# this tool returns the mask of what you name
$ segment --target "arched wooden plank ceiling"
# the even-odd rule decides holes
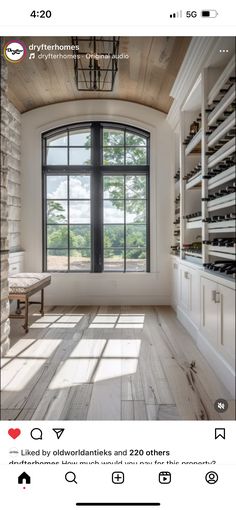
[[[73,60],[51,60],[27,59],[18,64],[8,64],[9,76],[8,97],[21,113],[41,106],[79,99],[96,99],[94,98],[125,100],[134,102],[151,107],[163,112],[167,113],[171,105],[170,91],[189,45],[191,38],[183,37],[121,37],[119,53],[126,53],[130,56],[128,60],[120,60],[113,92],[82,92],[77,90],[75,80]],[[71,37],[22,37],[27,45],[34,44],[71,44]]]

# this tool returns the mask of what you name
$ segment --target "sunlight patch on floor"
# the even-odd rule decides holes
[[[38,318],[34,323],[30,325],[30,328],[34,329],[59,328],[73,328],[81,321],[84,316],[84,314],[56,314],[52,315],[48,314],[43,315],[45,316]],[[38,314],[33,314],[34,317]]]
[[[141,340],[137,339],[136,340],[132,339],[126,340],[120,339],[122,340],[116,339],[115,340],[111,339],[113,340],[109,340],[104,351],[103,358],[107,357],[130,358],[138,358],[139,356],[140,349],[141,345]]]
[[[97,363],[97,359],[70,359],[65,361],[59,369],[49,385],[49,389],[54,390],[54,389],[65,388],[73,386],[80,384],[87,383],[91,381],[91,377]]]
[[[128,328],[129,329],[133,328],[136,329],[142,329],[144,325],[145,315],[143,314],[97,314],[88,328],[94,329],[96,328],[100,329],[102,328],[107,329],[111,328],[120,329]]]
[[[50,325],[49,326],[50,329],[70,329],[75,328],[77,324],[75,323],[61,323],[55,322],[57,323],[54,323]]]
[[[1,386],[2,390],[9,391],[14,391],[18,392],[24,389],[28,384],[32,385],[32,381],[35,376],[40,369],[44,364],[46,360],[26,359],[28,360],[18,358],[12,360],[8,365],[4,367],[2,371],[1,382]]]
[[[119,323],[116,325],[116,329],[143,329],[143,324],[137,324],[131,323],[133,324],[124,323],[126,324]]]
[[[62,322],[65,323],[74,323],[78,324],[84,316],[85,315],[68,315],[64,314],[59,320],[58,318],[57,324]]]
[[[35,338],[22,338],[18,340],[18,341],[15,345],[11,347],[4,358],[5,359],[7,359],[15,357],[32,345],[36,340]]]
[[[107,323],[102,324],[98,323],[99,324],[93,323],[89,325],[89,328],[92,329],[112,329],[114,328],[114,324]]]
[[[34,323],[30,325],[29,324],[29,329],[45,329],[49,327],[51,325],[48,323],[39,323],[38,321]]]
[[[109,379],[120,377],[133,374],[137,371],[138,359],[102,359],[99,364],[94,377],[93,382],[103,381]]]
[[[20,354],[19,353],[19,357],[28,358],[49,358],[56,350],[62,341],[62,340],[59,339],[55,340],[56,339],[50,340],[40,340],[42,339],[38,340],[30,347],[25,351]]]
[[[106,343],[106,339],[82,339],[77,345],[70,355],[70,358],[77,357],[99,358],[103,350]]]
[[[41,315],[39,319],[37,319],[37,323],[52,323],[59,319],[61,317],[61,313],[59,316],[59,314],[51,315],[45,314],[42,318]],[[36,316],[36,314],[33,314],[33,316]]]
[[[121,314],[119,317],[118,323],[130,323],[143,324],[144,322],[144,318],[145,318],[143,314],[137,315],[129,315]]]

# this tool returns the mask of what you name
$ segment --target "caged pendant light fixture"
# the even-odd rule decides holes
[[[113,90],[116,75],[118,67],[119,37],[73,37],[72,39],[74,57],[74,65],[76,84],[79,91],[95,91],[108,92]]]

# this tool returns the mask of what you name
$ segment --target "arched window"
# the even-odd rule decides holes
[[[107,272],[111,271],[122,272],[145,272],[149,270],[149,133],[133,127],[116,124],[94,122],[67,126],[43,134],[43,249],[44,271],[69,272]]]

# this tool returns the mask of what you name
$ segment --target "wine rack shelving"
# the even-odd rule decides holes
[[[236,86],[234,57],[232,58],[219,75],[219,70],[204,69],[198,81],[198,91],[193,87],[193,98],[191,102],[191,91],[182,109],[180,120],[180,173],[180,195],[178,221],[175,225],[175,237],[180,236],[180,255],[182,259],[200,264],[207,270],[227,278],[235,278],[235,236],[236,216],[235,212],[236,200],[236,158],[235,154],[236,142],[236,128],[235,124],[236,106]],[[210,83],[215,83],[211,89]]]
[[[223,121],[219,123],[219,124],[213,131],[209,130],[208,133],[210,133],[208,140],[208,147],[212,147],[215,144],[226,134],[232,129],[234,128],[235,124],[235,112],[232,112],[229,117],[228,117]]]
[[[211,178],[208,183],[208,190],[212,190],[217,187],[220,186],[221,186],[227,183],[235,178],[236,166],[234,165]]]
[[[180,204],[181,200],[180,189],[180,181],[181,177],[179,165],[179,160],[178,153],[179,155],[178,144],[178,137],[176,137],[176,154],[175,169],[173,178],[174,184],[174,215],[172,235],[171,253],[177,256],[181,255],[180,254],[180,233],[181,235],[180,226],[181,222],[180,213]]]
[[[222,209],[234,207],[235,203],[236,194],[233,192],[221,197],[210,200],[209,199],[208,206],[208,212],[210,212]]]
[[[201,153],[201,137],[202,133],[201,128],[195,135],[192,139],[187,146],[185,150],[185,154],[186,156],[192,153]]]
[[[208,121],[208,125],[210,126],[214,124],[220,116],[226,112],[235,100],[236,94],[235,83],[233,83],[228,91],[225,93],[222,92],[223,97],[211,112],[209,115]],[[217,100],[213,100],[212,106],[213,108],[213,103]]]
[[[225,78],[225,81],[213,99],[208,99],[207,112],[207,148],[206,152],[207,160],[207,178],[206,182],[207,192],[206,206],[207,210],[207,216],[205,224],[205,238],[203,241],[205,248],[204,264],[206,269],[228,275],[235,276],[235,217],[234,219],[236,193],[235,180],[235,106],[236,108],[235,68],[233,73]]]
[[[195,187],[199,187],[201,186],[202,176],[201,172],[200,172],[186,182],[186,190],[191,189]]]

